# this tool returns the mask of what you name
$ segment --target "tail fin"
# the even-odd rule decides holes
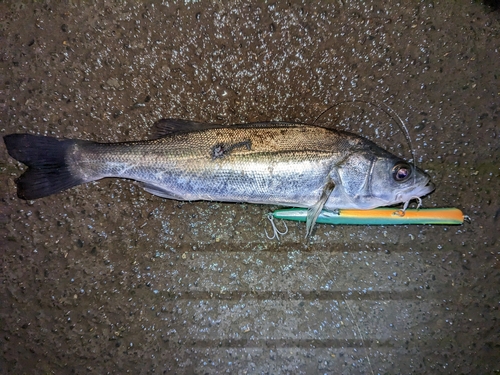
[[[17,194],[20,199],[30,200],[40,198],[56,193],[80,184],[84,182],[81,177],[73,175],[66,161],[66,156],[68,149],[78,141],[72,140],[59,140],[55,138],[25,134],[11,134],[3,137],[7,149],[10,156],[30,167],[16,180],[17,186]]]

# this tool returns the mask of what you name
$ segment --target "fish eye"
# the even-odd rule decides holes
[[[412,173],[412,170],[410,165],[406,163],[398,163],[393,167],[392,171],[392,175],[395,181],[400,182],[404,182],[408,180]]]

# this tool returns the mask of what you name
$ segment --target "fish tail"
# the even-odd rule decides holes
[[[39,198],[54,194],[85,182],[81,177],[73,174],[67,161],[67,155],[68,149],[81,140],[61,140],[51,137],[30,135],[28,134],[11,134],[3,137],[8,152],[10,156],[29,167],[16,181],[17,185],[17,194],[20,199],[30,200]]]

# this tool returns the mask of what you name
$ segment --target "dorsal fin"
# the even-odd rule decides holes
[[[154,124],[151,130],[151,134],[153,139],[162,138],[171,134],[191,132],[224,127],[223,125],[217,124],[204,123],[187,120],[177,119],[161,119]]]
[[[241,128],[264,127],[287,127],[301,126],[304,124],[288,122],[260,122],[241,124],[230,125],[230,126],[218,124],[197,122],[189,120],[177,119],[160,119],[152,126],[151,133],[151,138],[154,139],[162,138],[166,136],[174,134],[185,133],[210,129],[231,128]]]

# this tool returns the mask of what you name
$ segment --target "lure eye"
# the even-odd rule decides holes
[[[412,171],[411,167],[409,164],[405,163],[398,163],[393,167],[392,171],[392,175],[395,181],[400,182],[404,182],[408,180],[411,175]]]

